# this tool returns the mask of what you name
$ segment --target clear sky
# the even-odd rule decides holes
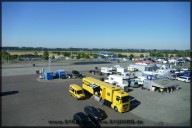
[[[174,49],[183,50],[190,49],[190,2],[2,2],[2,46],[32,47],[62,48],[67,48],[71,47],[76,48],[120,48],[127,49],[131,48],[138,49]]]

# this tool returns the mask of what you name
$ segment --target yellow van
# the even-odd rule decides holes
[[[69,87],[69,91],[70,95],[71,95],[77,99],[84,99],[85,97],[85,95],[82,88],[79,86],[75,84],[71,84]]]

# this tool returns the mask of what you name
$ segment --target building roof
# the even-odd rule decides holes
[[[163,78],[159,79],[155,79],[150,81],[154,82],[156,87],[166,88],[171,87],[174,85],[177,85],[177,83],[173,81],[168,79],[169,78]]]

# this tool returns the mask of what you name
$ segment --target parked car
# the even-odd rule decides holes
[[[79,71],[75,70],[74,71],[73,69],[72,74],[68,74],[69,78],[82,78],[86,75],[80,73]]]
[[[99,72],[98,70],[89,70],[89,73],[96,74],[100,73]]]
[[[95,74],[97,72],[94,70],[89,70],[89,73]]]
[[[190,70],[188,69],[190,68],[181,68],[181,70],[186,71]]]
[[[88,115],[93,118],[97,121],[101,121],[103,118],[103,114],[98,110],[100,109],[98,109],[93,106],[85,106],[84,108],[84,112]]]
[[[131,87],[136,88],[140,86],[138,83],[137,78],[136,80],[134,79],[129,79],[128,82],[128,87]]]
[[[79,113],[74,114],[73,119],[81,128],[97,128],[97,125],[86,115],[82,112],[77,112]]]

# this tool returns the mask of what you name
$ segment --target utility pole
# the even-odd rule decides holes
[[[49,59],[49,69],[50,71],[51,60],[50,56]]]
[[[8,57],[7,63],[9,63],[9,51],[7,46],[7,59]]]

